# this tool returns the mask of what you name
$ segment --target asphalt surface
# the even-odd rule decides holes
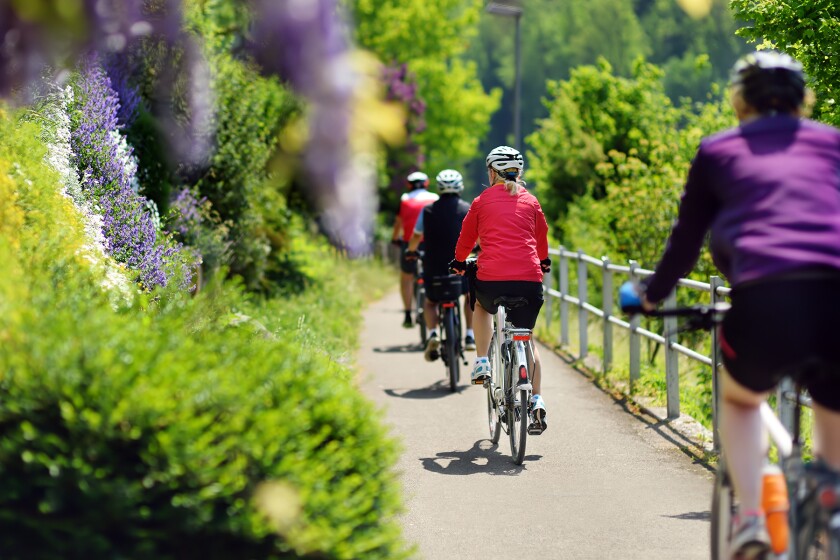
[[[628,412],[623,403],[606,394],[544,346],[540,348],[544,366],[543,395],[548,412],[548,430],[540,436],[528,438],[524,465],[514,465],[505,433],[496,447],[489,442],[484,388],[468,385],[471,366],[463,366],[460,390],[451,394],[442,362],[425,363],[417,329],[402,329],[402,306],[396,290],[367,309],[358,359],[362,391],[386,412],[386,421],[405,449],[398,464],[407,508],[403,518],[406,539],[417,545],[417,558],[433,560],[517,558],[586,560],[591,559],[709,559],[709,519],[713,474],[678,448],[662,424]]]

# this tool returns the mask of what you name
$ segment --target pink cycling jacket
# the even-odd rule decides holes
[[[477,279],[484,281],[542,281],[543,275],[539,261],[548,258],[547,223],[538,200],[522,186],[514,196],[508,193],[503,184],[496,184],[486,190],[474,200],[463,222],[461,233],[455,251],[455,258],[464,262],[478,240],[481,248],[478,258]]]

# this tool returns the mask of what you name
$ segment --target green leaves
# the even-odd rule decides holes
[[[840,97],[840,63],[835,55],[836,47],[840,42],[840,14],[833,0],[806,0],[794,2],[787,2],[776,0],[731,0],[731,6],[737,18],[749,23],[748,27],[742,28],[738,33],[748,39],[759,44],[759,48],[775,47],[786,52],[801,62],[811,80],[810,85],[816,94],[817,100],[814,110],[815,118],[834,125],[840,125],[840,108],[836,105]]]

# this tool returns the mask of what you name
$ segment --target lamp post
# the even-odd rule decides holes
[[[516,149],[521,150],[521,70],[520,58],[521,54],[520,21],[523,11],[522,7],[511,3],[492,1],[486,5],[486,12],[500,16],[513,17],[515,21],[515,56],[514,69],[515,73],[514,84],[513,130],[514,140],[513,144]]]

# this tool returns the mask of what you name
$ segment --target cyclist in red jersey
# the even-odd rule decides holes
[[[411,328],[413,324],[412,315],[412,299],[413,285],[417,268],[417,259],[407,259],[406,254],[408,243],[413,233],[416,222],[421,212],[425,206],[438,200],[438,195],[427,191],[429,181],[428,176],[418,170],[408,175],[407,180],[410,190],[402,195],[398,212],[393,226],[392,243],[399,246],[401,250],[400,259],[400,290],[404,308],[404,316],[403,327]]]
[[[509,310],[507,318],[517,328],[533,329],[543,301],[543,274],[550,271],[550,261],[548,257],[547,223],[538,200],[525,189],[521,176],[525,160],[515,148],[500,146],[491,151],[486,159],[490,186],[474,200],[464,220],[451,268],[454,272],[463,274],[466,270],[465,261],[478,241],[481,248],[477,261],[478,269],[474,280],[475,294],[473,324],[475,334],[477,355],[472,374],[472,383],[481,384],[491,375],[488,355],[492,334],[492,316],[499,309],[494,303],[499,296],[524,297],[529,302],[527,306]],[[534,367],[532,404],[535,420],[540,432],[545,429],[545,407],[541,394],[541,364],[536,346],[532,344],[535,361]]]

